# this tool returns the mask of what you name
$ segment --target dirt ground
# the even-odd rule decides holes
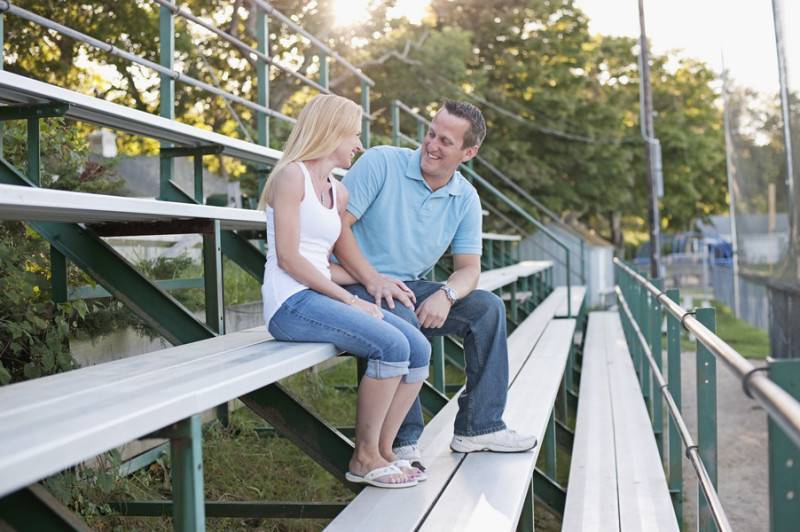
[[[739,379],[718,360],[717,365],[718,442],[718,487],[723,506],[734,530],[745,532],[760,532],[769,530],[767,432],[766,414],[756,403],[745,395]],[[682,353],[682,377],[683,415],[693,436],[697,436],[695,361],[695,352]],[[684,493],[684,530],[696,530],[697,486],[696,475],[688,460],[683,461]],[[762,360],[751,361],[757,366],[765,365]]]

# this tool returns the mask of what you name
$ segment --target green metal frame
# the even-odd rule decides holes
[[[0,523],[5,522],[14,530],[20,531],[73,532],[90,532],[90,528],[80,519],[61,503],[42,486],[35,484],[17,491],[0,499]]]
[[[713,486],[717,490],[717,417],[716,376],[716,357],[698,341],[697,346],[696,368],[697,382],[697,425],[699,453],[707,470]],[[707,501],[701,490],[698,490],[698,504],[699,524],[698,528],[699,532],[715,531],[716,527]],[[713,333],[716,333],[716,325],[715,312],[713,308],[697,309],[696,319]]]
[[[770,532],[788,532],[796,530],[800,519],[800,454],[800,448],[794,445],[778,425],[770,419],[768,423],[769,455]],[[768,364],[769,377],[796,399],[800,399],[800,359],[769,359]]]

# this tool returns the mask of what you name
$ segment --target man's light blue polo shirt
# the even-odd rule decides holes
[[[421,151],[381,145],[367,150],[346,174],[343,181],[349,192],[349,203],[347,209],[357,220],[352,229],[363,254],[378,272],[403,280],[414,280],[423,278],[452,244],[453,254],[481,254],[482,211],[477,191],[459,172],[455,173],[447,185],[433,192],[424,180],[420,168]]]

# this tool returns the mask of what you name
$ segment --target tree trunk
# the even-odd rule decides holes
[[[609,225],[611,232],[611,241],[615,249],[615,254],[624,259],[624,237],[621,225],[621,213],[617,211],[612,211],[608,213]]]

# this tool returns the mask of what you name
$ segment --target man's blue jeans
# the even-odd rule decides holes
[[[506,403],[508,384],[508,361],[505,307],[501,299],[491,292],[475,290],[454,304],[443,326],[437,329],[422,328],[422,332],[426,337],[452,335],[463,338],[466,372],[466,389],[458,399],[459,410],[455,420],[454,433],[463,436],[472,436],[494,432],[506,428],[502,418]],[[401,427],[395,441],[395,447],[416,444],[424,428],[421,405],[417,397]],[[407,286],[415,293],[418,307],[428,297],[440,289],[442,283],[421,280],[405,282]],[[384,311],[392,312],[419,328],[419,321],[412,311],[395,300],[395,309],[391,310],[384,305]],[[344,286],[349,291],[368,301],[374,301],[362,285]]]

